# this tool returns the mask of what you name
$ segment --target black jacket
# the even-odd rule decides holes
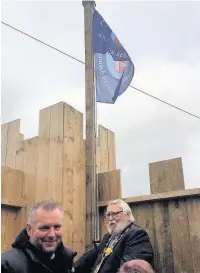
[[[117,273],[122,264],[128,261],[136,259],[140,259],[144,260],[148,262],[153,266],[153,251],[151,243],[148,236],[146,232],[138,226],[132,223],[127,227],[131,227],[130,228],[121,239],[115,246],[112,253],[104,260],[104,262],[99,271],[99,273]],[[99,246],[95,249],[90,250],[83,255],[74,265],[75,269],[75,273],[89,273],[94,269],[101,259],[102,254],[110,236],[108,233],[103,238]]]
[[[73,258],[75,257],[77,253],[72,251],[69,249],[64,247],[62,242],[58,247],[55,253],[54,261],[48,259],[47,255],[40,250],[37,249],[29,242],[30,241],[25,228],[17,237],[15,241],[12,245],[12,249],[2,254],[1,259],[1,267],[2,273],[58,273],[67,273],[71,272],[73,262]]]

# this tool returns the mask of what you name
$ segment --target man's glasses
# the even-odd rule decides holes
[[[105,219],[109,219],[110,216],[112,216],[112,218],[116,218],[119,214],[120,213],[124,211],[122,209],[121,211],[113,212],[107,212],[104,216]]]

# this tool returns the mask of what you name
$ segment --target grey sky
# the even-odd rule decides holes
[[[96,2],[98,10],[116,34],[132,58],[135,65],[135,76],[131,84],[199,116],[200,114],[200,2]],[[115,105],[98,105],[98,116],[99,123],[115,132],[116,136],[117,167],[122,170],[123,197],[149,193],[148,163],[181,156],[183,161],[186,188],[200,187],[200,120],[194,118],[180,112],[129,88],[117,101]],[[27,139],[38,134],[38,124],[39,110],[60,101],[65,101],[84,113],[84,66],[44,46],[2,25],[2,123],[21,118],[21,131]],[[3,1],[2,6],[2,21],[12,25],[84,61],[84,42],[83,9],[81,2],[33,2]]]

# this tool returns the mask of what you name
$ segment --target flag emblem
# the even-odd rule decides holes
[[[126,65],[126,61],[116,61],[116,71],[120,73],[123,73],[125,69]]]
[[[93,15],[92,30],[92,46],[94,57],[95,70],[96,86],[96,101],[104,103],[115,103],[116,99],[123,93],[125,92],[132,80],[134,73],[134,66],[132,61],[126,50],[124,48],[117,37],[108,25],[100,14],[94,9]]]

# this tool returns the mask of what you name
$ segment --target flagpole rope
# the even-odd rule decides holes
[[[77,58],[61,50],[46,43],[41,40],[34,37],[12,26],[9,24],[2,21],[1,22],[2,24],[24,35],[52,49],[57,51],[57,52],[61,53],[66,56],[82,64],[86,64],[84,62]],[[181,108],[174,105],[168,102],[150,94],[146,92],[131,85],[129,85],[129,87],[143,94],[148,96],[165,104],[173,108],[182,112],[198,119],[200,119],[200,116],[198,116]]]

